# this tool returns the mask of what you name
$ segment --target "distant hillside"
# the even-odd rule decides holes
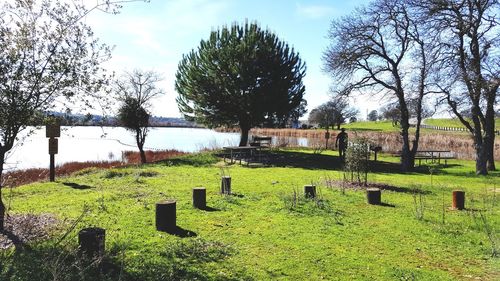
[[[53,116],[60,120],[62,126],[120,126],[117,118],[99,115],[87,114],[71,114],[59,112],[49,112],[46,116]],[[204,127],[193,122],[188,121],[182,118],[172,117],[168,117],[154,116],[150,118],[150,126],[159,127]]]

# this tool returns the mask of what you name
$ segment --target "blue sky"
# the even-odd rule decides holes
[[[207,38],[212,30],[224,25],[229,25],[234,22],[254,21],[276,33],[279,38],[295,48],[307,65],[307,73],[304,81],[306,88],[305,98],[308,102],[308,111],[329,99],[328,90],[333,81],[322,70],[322,55],[329,43],[327,35],[331,20],[349,13],[357,6],[368,3],[368,0],[353,0],[349,1],[333,0],[328,1],[324,0],[295,1],[283,0],[161,0],[151,0],[150,3],[137,2],[126,4],[119,15],[112,15],[99,12],[92,14],[87,20],[100,40],[110,45],[114,45],[113,57],[106,66],[118,73],[136,68],[147,70],[154,70],[162,74],[164,80],[160,85],[167,94],[154,102],[152,110],[155,115],[180,117],[175,100],[177,94],[174,89],[175,74],[178,63],[182,56],[198,46],[201,40]],[[362,97],[355,101],[364,119],[367,110],[378,109],[379,101],[366,102]]]

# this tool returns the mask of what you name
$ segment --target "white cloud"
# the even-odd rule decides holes
[[[320,19],[331,16],[335,13],[335,9],[333,7],[325,5],[303,5],[297,2],[296,7],[296,12],[301,16],[310,19]]]

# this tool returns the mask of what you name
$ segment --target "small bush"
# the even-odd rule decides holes
[[[319,191],[316,197],[310,199],[305,197],[304,193],[299,191],[298,188],[293,188],[293,190],[291,193],[282,195],[281,197],[284,204],[284,208],[290,212],[307,215],[327,215],[333,217],[337,224],[341,224],[341,219],[342,213],[334,209],[331,201],[324,198]]]
[[[220,160],[211,152],[201,152],[203,153],[190,154],[169,159],[163,162],[169,166],[186,165],[197,167],[207,166],[212,165],[218,162]]]
[[[102,177],[106,179],[110,179],[119,177],[123,177],[128,175],[131,173],[129,172],[123,171],[111,170],[107,170]]]
[[[367,185],[367,179],[369,167],[369,144],[367,140],[363,138],[359,138],[351,142],[348,147],[346,151],[345,164],[345,171],[348,178],[352,181],[356,181],[361,184]]]

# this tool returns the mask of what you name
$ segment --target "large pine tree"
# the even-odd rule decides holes
[[[230,27],[224,27],[211,33],[209,40],[202,40],[197,50],[191,51],[188,55],[184,55],[177,72],[175,87],[179,94],[177,101],[180,110],[187,119],[194,120],[210,127],[225,126],[239,126],[241,130],[240,146],[246,145],[248,141],[248,132],[252,127],[264,124],[274,124],[283,125],[289,118],[297,118],[305,112],[305,101],[303,97],[305,90],[302,80],[305,75],[305,65],[294,50],[285,43],[279,40],[275,34],[267,30],[263,30],[255,23],[250,24],[246,23],[242,26],[234,24]]]

